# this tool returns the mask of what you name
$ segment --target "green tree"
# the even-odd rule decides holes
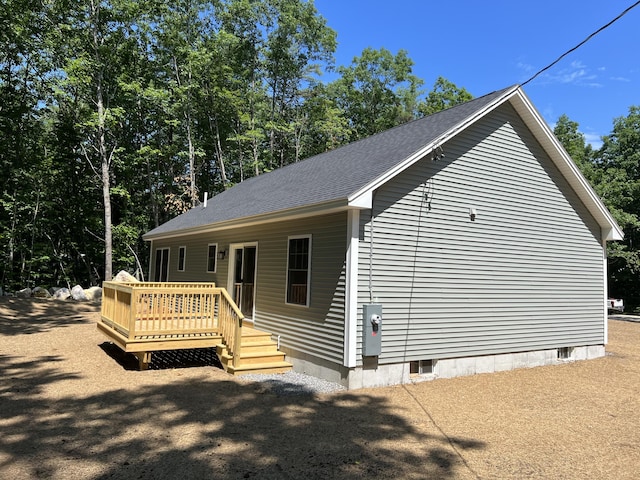
[[[353,140],[366,137],[410,120],[416,117],[420,88],[423,82],[412,73],[413,62],[404,49],[394,55],[384,47],[379,50],[366,48],[360,57],[355,57],[350,66],[340,66],[336,70],[340,77],[329,85],[330,93],[336,104],[344,113],[349,122]]]
[[[558,138],[565,149],[585,176],[590,182],[592,186],[596,186],[597,176],[594,165],[594,154],[592,146],[586,143],[585,136],[579,130],[579,123],[571,121],[567,115],[563,114],[559,118],[554,128],[554,135]]]
[[[267,123],[269,147],[269,168],[279,168],[290,162],[299,160],[300,145],[298,141],[302,128],[300,111],[304,98],[305,88],[312,76],[318,74],[320,66],[317,62],[330,62],[336,47],[336,33],[326,26],[326,22],[317,12],[312,2],[302,2],[298,0],[270,0],[267,21],[267,34],[264,47],[264,69],[269,98],[268,118]]]
[[[112,276],[113,256],[112,180],[114,173],[114,167],[120,148],[124,148],[120,143],[125,125],[126,114],[122,101],[123,88],[119,77],[126,73],[127,61],[132,57],[131,53],[136,47],[135,41],[129,33],[132,27],[129,5],[126,0],[113,0],[109,2],[91,0],[87,2],[79,2],[60,30],[65,33],[64,38],[59,37],[59,49],[63,59],[64,78],[60,84],[58,101],[75,103],[84,114],[78,125],[83,137],[80,146],[83,156],[94,172],[101,186],[103,203],[104,253],[104,279],[110,280]]]
[[[624,231],[625,237],[622,241],[613,243],[608,249],[610,284],[610,291],[612,295],[624,297],[629,306],[640,306],[640,204],[638,200],[640,196],[640,106],[631,106],[627,116],[615,119],[611,135],[603,136],[603,147],[595,153],[595,165],[599,171],[599,175],[596,190],[609,208]]]
[[[349,127],[352,133],[351,140],[367,137],[415,118],[421,80],[412,73],[413,62],[405,50],[401,50],[395,55],[385,48],[378,50],[366,48],[360,57],[355,57],[349,67],[341,66],[336,69],[340,77],[329,85],[329,92],[335,103],[344,113],[349,122]]]
[[[421,115],[430,115],[464,102],[470,101],[473,97],[466,89],[458,87],[453,83],[442,77],[438,77],[433,88],[428,94],[425,100],[418,105],[418,110]]]
[[[30,0],[7,0],[0,11],[0,193],[0,259],[0,281],[2,285],[11,287],[32,283],[36,265],[46,260],[39,241],[43,207],[47,194],[44,190],[46,179],[46,146],[42,141],[46,111],[39,102],[48,95],[49,86],[47,73],[50,67],[45,33],[49,25],[48,18],[49,4]]]

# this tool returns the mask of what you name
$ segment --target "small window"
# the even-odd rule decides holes
[[[216,271],[217,248],[217,244],[208,244],[207,271],[209,273],[215,273]]]
[[[303,237],[290,237],[288,245],[287,280],[286,303],[290,304],[308,306],[309,302],[310,269],[311,247],[311,236],[305,236]]]
[[[178,265],[178,271],[185,271],[186,248],[185,246],[181,246],[180,248],[179,246]]]
[[[569,347],[560,347],[562,348],[558,348],[557,355],[558,360],[571,360],[572,358],[573,352],[573,348]]]
[[[434,372],[435,360],[429,359],[424,360],[414,361],[410,361],[410,374],[415,375],[420,375],[433,374]]]

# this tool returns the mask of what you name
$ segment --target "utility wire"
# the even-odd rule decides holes
[[[591,39],[604,30],[610,26],[621,18],[634,8],[640,5],[640,0],[630,6],[612,20],[591,34],[585,39],[577,45],[564,53],[557,58],[557,59],[547,66],[540,70],[527,80],[520,85],[523,86],[535,79],[535,78],[555,65],[565,57],[579,48],[586,43]]]

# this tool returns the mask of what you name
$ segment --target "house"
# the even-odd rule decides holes
[[[212,281],[226,287],[255,328],[272,332],[295,369],[355,388],[403,383],[413,379],[456,376],[603,356],[607,339],[606,241],[622,239],[622,231],[519,86],[513,86],[243,182],[144,235],[151,244],[151,279],[178,281]]]

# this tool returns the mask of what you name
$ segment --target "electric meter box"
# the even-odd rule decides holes
[[[372,356],[379,356],[381,352],[382,315],[382,304],[365,304],[363,307],[363,356],[367,357]]]

